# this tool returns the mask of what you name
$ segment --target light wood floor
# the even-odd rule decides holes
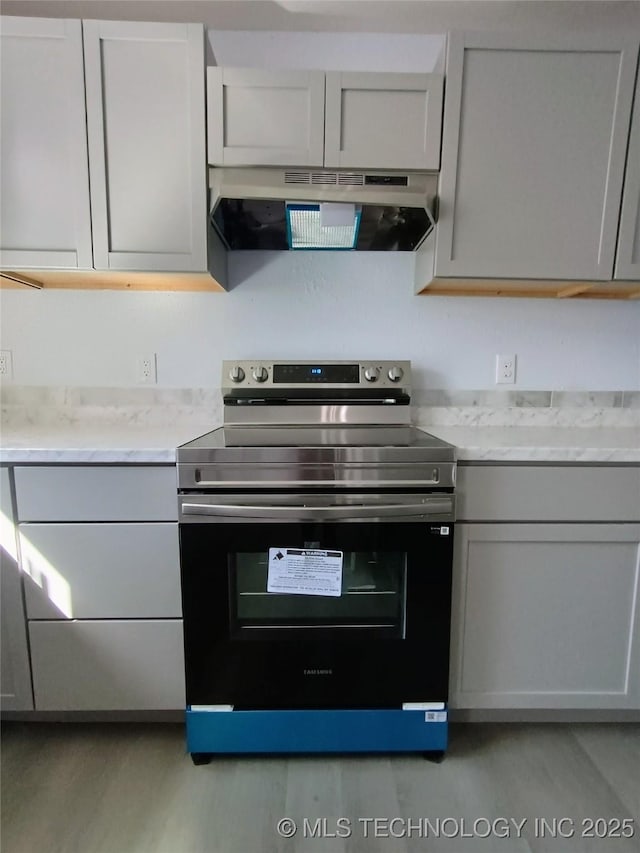
[[[195,767],[185,755],[182,726],[171,724],[79,724],[5,723],[2,738],[2,853],[308,853],[404,853],[408,851],[543,853],[586,851],[597,853],[628,853],[640,850],[640,726],[631,724],[569,725],[476,724],[452,727],[450,751],[441,766],[415,756],[217,758],[211,765]],[[582,839],[588,819],[634,819],[634,838]],[[566,835],[574,826],[574,838],[542,838],[534,819],[572,819],[560,824]],[[509,839],[488,833],[491,821],[501,818],[526,821],[520,839],[511,823]],[[280,838],[275,827],[282,817],[292,817],[299,826],[293,839]],[[325,837],[336,830],[336,818],[346,818],[341,827],[351,837]],[[601,831],[616,831],[616,822],[595,825]],[[304,818],[318,835],[305,838]],[[440,838],[423,822],[428,817],[436,831],[440,817]],[[500,833],[506,823],[493,824]],[[381,818],[377,826],[367,818]],[[324,816],[327,824],[314,822]]]

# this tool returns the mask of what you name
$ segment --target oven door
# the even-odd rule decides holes
[[[397,708],[408,702],[447,701],[448,679],[454,496],[450,494],[383,494],[369,495],[181,495],[180,538],[188,705],[231,705],[238,709]]]

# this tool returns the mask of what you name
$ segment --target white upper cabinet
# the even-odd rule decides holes
[[[449,46],[440,185],[440,217],[436,238],[435,275],[456,277],[606,280],[612,278],[638,49],[638,38],[520,37],[504,34],[452,34]]]
[[[113,270],[199,271],[207,269],[206,216],[206,180],[204,64],[204,28],[197,24],[177,24],[83,21],[91,193],[91,207],[95,268]]]
[[[351,168],[437,170],[440,164],[443,76],[435,74],[368,73],[351,73],[329,72],[326,76],[325,144],[324,165],[328,167]]]
[[[322,167],[323,162],[324,104],[324,72],[271,71],[210,67],[207,71],[208,115],[208,160],[210,164],[229,166],[260,165],[274,166],[279,165]]]
[[[208,99],[208,161],[213,166],[300,166],[307,167],[438,170],[440,158],[443,76],[434,74],[358,73],[303,71],[279,71],[209,67],[207,71]]]
[[[3,17],[1,23],[1,207],[2,225],[0,265],[8,269],[35,269],[173,272],[207,271],[207,236],[204,50],[204,31],[202,25],[61,20]]]
[[[640,280],[640,72],[639,70],[628,151],[620,224],[615,273],[615,279]]]
[[[74,20],[2,17],[0,24],[1,40],[0,63],[1,94],[0,141],[0,210],[1,232],[0,265],[5,268],[92,268],[92,257],[81,22]]]

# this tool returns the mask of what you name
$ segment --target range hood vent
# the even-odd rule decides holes
[[[415,251],[435,226],[437,203],[437,174],[417,172],[399,173],[376,171],[309,170],[300,168],[212,167],[209,172],[211,222],[226,248],[233,250],[298,250],[304,246],[293,246],[288,236],[287,209],[306,209],[310,205],[321,206],[328,203],[355,205],[360,215],[355,250],[378,251]],[[343,245],[329,248],[350,248]]]
[[[361,173],[350,173],[295,171],[286,171],[284,174],[284,184],[289,185],[332,186],[365,186],[365,175]]]

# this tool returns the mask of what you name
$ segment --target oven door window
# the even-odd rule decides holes
[[[262,551],[240,551],[229,557],[230,625],[232,635],[263,629],[283,633],[291,629],[358,629],[391,638],[404,638],[407,569],[406,553],[399,551],[386,551],[382,552],[359,550],[343,552],[340,595],[296,594],[283,594],[268,591],[269,549]]]

